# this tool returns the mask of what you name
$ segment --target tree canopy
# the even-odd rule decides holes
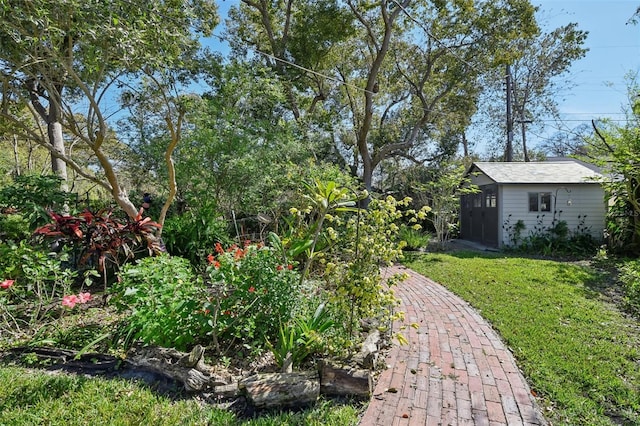
[[[513,40],[532,37],[538,30],[534,17],[535,8],[527,1],[433,2],[404,0],[304,2],[255,0],[245,0],[233,11],[230,35],[237,54],[247,53],[243,46],[249,45],[259,54],[253,58],[273,67],[290,84],[288,88],[289,110],[296,119],[307,118],[321,109],[332,117],[332,124],[327,130],[353,168],[359,172],[367,189],[371,189],[374,171],[384,159],[399,156],[415,162],[425,162],[451,151],[453,143],[457,144],[475,109],[479,89],[478,78],[493,67],[503,63],[513,54]]]
[[[193,63],[200,49],[199,36],[210,35],[217,22],[216,3],[205,0],[176,1],[172,0],[147,2],[113,1],[108,2],[68,0],[63,2],[46,0],[29,1],[17,0],[3,0],[0,5],[0,69],[3,75],[1,117],[14,123],[23,136],[35,141],[50,151],[53,163],[53,170],[66,180],[66,166],[109,191],[120,206],[130,216],[136,216],[137,210],[130,200],[113,164],[102,148],[106,139],[112,136],[109,126],[109,110],[118,90],[126,87],[128,91],[143,82],[139,77],[146,74],[145,84],[156,83],[159,90],[166,93],[188,82],[194,75]],[[100,167],[99,171],[86,167],[65,149],[63,131],[79,140],[93,153]],[[32,123],[14,115],[15,104],[28,105],[35,120],[42,119],[48,125],[47,138],[35,131]],[[176,137],[180,120],[175,98],[167,95],[163,99],[171,104],[165,111],[166,122]]]

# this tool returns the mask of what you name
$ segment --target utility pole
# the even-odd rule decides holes
[[[518,123],[521,124],[522,142],[523,147],[524,159],[525,162],[529,162],[530,160],[527,149],[526,140],[526,124],[528,124],[532,123],[532,120],[526,120],[524,116],[524,107],[521,112],[520,120],[518,120]]]
[[[506,113],[507,143],[505,153],[505,162],[513,162],[513,124],[511,98],[511,90],[512,86],[510,65],[506,65]]]

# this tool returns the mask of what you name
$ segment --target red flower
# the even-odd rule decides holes
[[[283,270],[283,266],[281,265],[277,265],[276,269],[279,270],[277,271]]]
[[[213,261],[213,265],[215,269],[219,269],[221,265],[219,261]]]
[[[14,284],[14,280],[7,279],[1,283],[0,284],[0,288],[4,289],[8,289],[9,288]]]
[[[244,242],[244,246],[245,248],[249,246],[251,243],[251,241],[249,240],[245,240]]]
[[[293,266],[292,264],[288,264],[287,266],[288,270],[293,270]]]
[[[245,253],[244,252],[242,249],[236,248],[235,252],[234,253],[234,260],[239,260],[243,258]]]
[[[215,256],[213,254],[209,254],[207,257],[207,260],[209,264],[213,264],[215,260]]]
[[[224,250],[222,246],[219,242],[216,242],[214,247],[215,251],[219,254],[224,253]]]
[[[250,293],[254,293],[255,291],[255,287],[251,286],[250,288],[249,286],[248,292]]]

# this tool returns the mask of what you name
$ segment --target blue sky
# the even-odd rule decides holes
[[[570,22],[577,22],[580,29],[589,32],[585,45],[590,49],[586,56],[572,65],[569,78],[575,86],[567,93],[558,99],[561,113],[566,125],[571,128],[595,118],[607,117],[614,120],[624,120],[622,108],[629,104],[625,76],[629,73],[638,73],[640,69],[640,25],[626,24],[640,5],[640,1],[630,0],[534,0],[533,4],[540,6],[540,21],[548,20],[549,28],[556,28]]]

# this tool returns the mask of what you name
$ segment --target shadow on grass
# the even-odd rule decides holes
[[[75,351],[65,349],[46,347],[27,347],[16,347],[7,351],[0,357],[0,361],[5,365],[12,365],[18,367],[34,369],[51,372],[57,371],[71,374],[83,380],[89,377],[99,377],[105,379],[127,380],[134,381],[142,387],[162,396],[175,400],[185,399],[187,395],[180,383],[168,376],[157,371],[133,365],[118,357],[106,354],[96,353],[79,354]]]

